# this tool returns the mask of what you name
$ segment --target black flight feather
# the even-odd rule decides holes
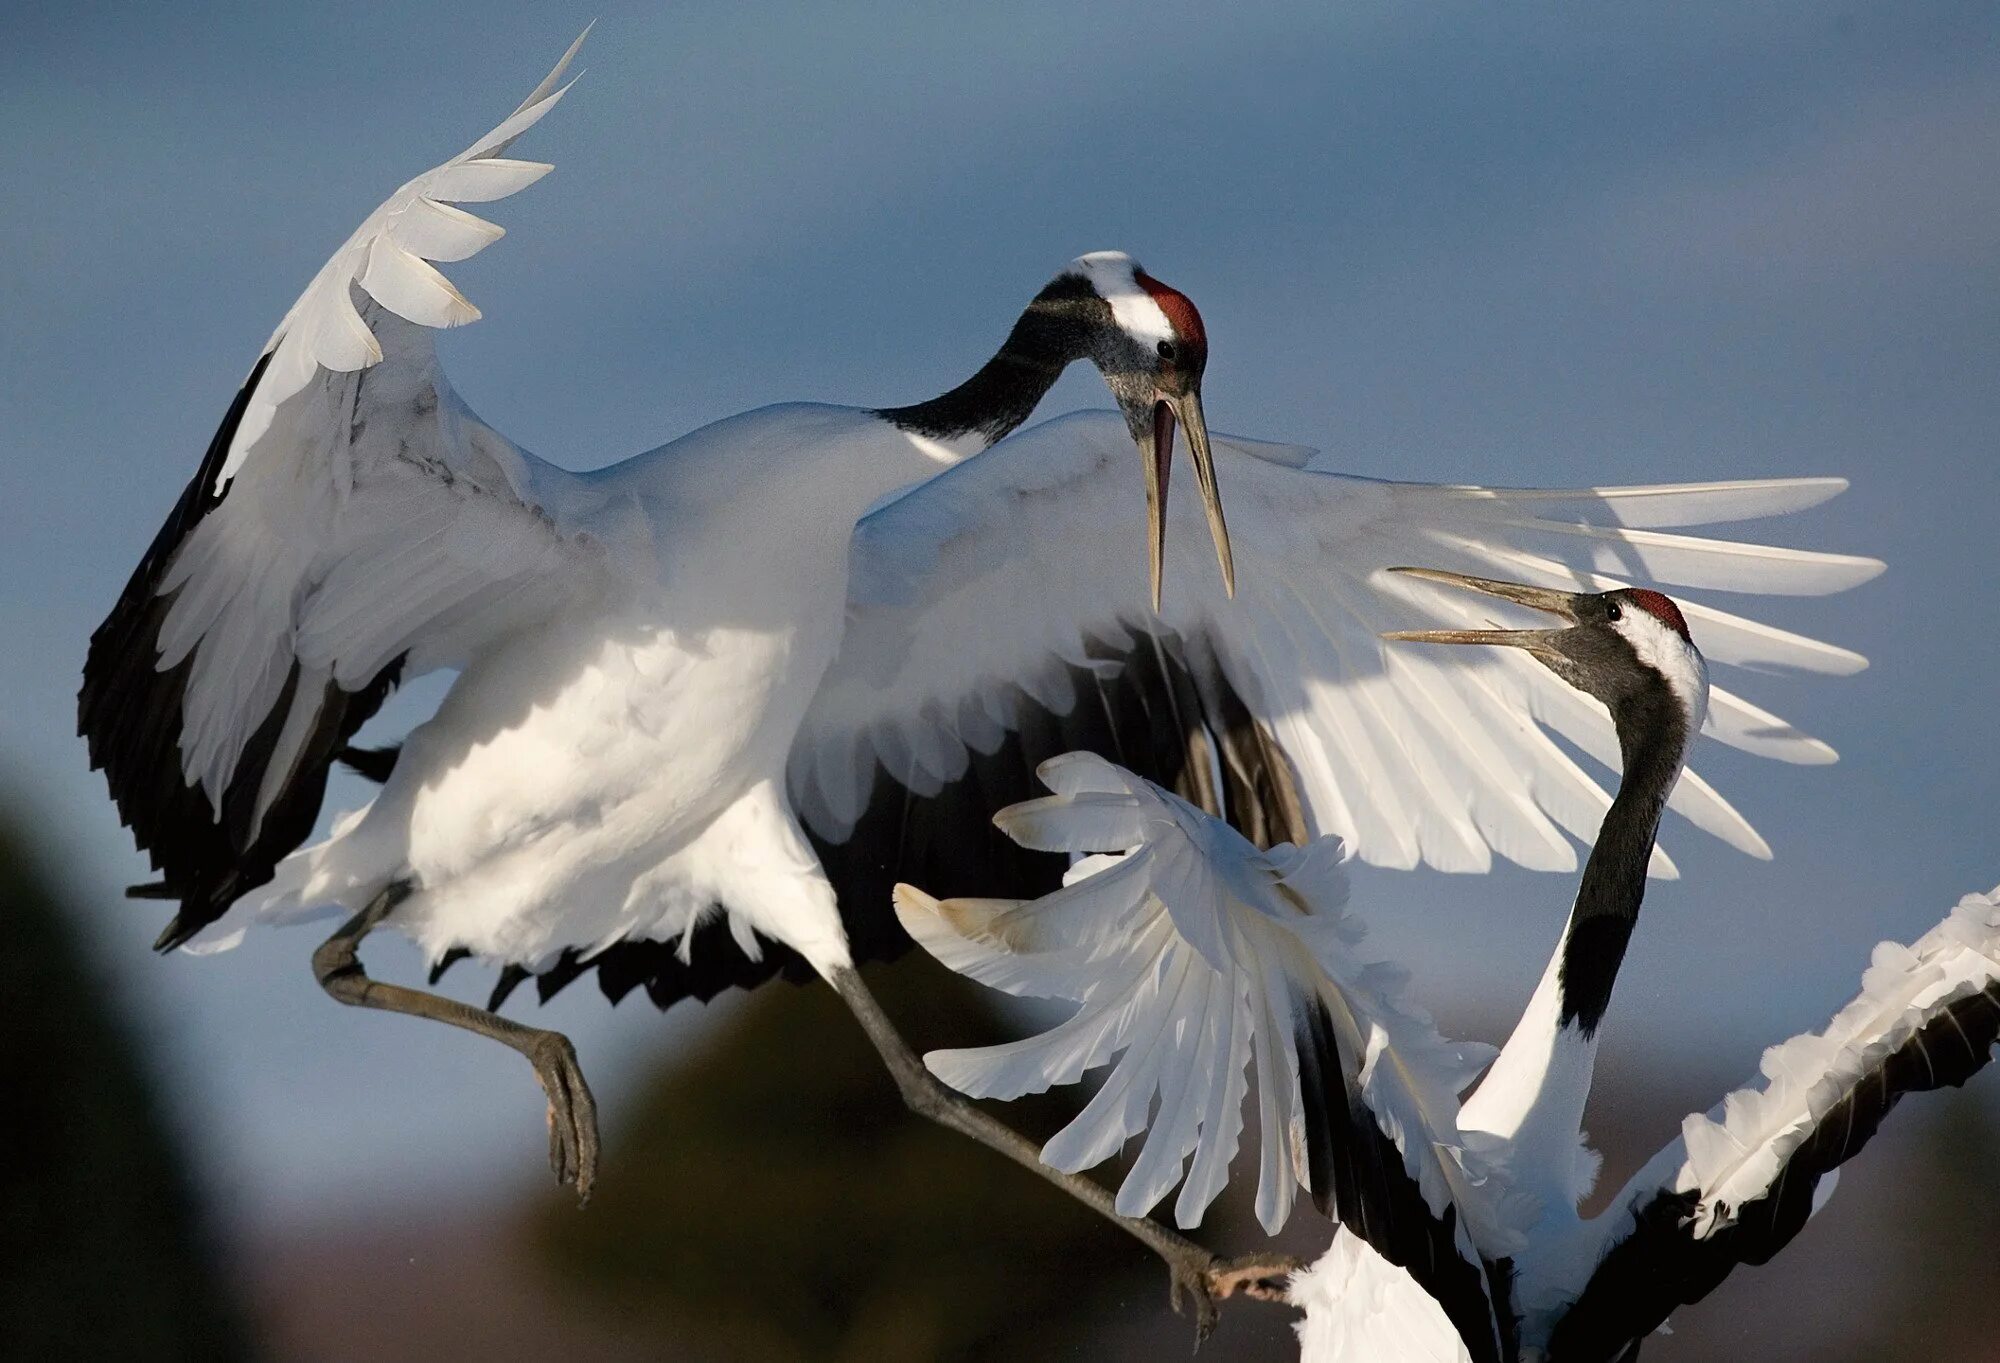
[[[241,420],[271,358],[266,353],[238,392],[193,476],[89,645],[78,703],[78,732],[87,742],[91,766],[104,771],[116,807],[162,879],[135,889],[134,897],[178,899],[182,907],[154,944],[161,950],[176,948],[221,915],[235,899],[270,880],[278,861],[304,841],[317,818],[333,754],[377,711],[401,673],[400,656],[356,692],[327,684],[316,721],[287,781],[252,836],[256,798],[301,679],[295,663],[278,702],[248,742],[217,810],[201,787],[184,779],[180,745],[186,687],[193,665],[193,653],[171,669],[159,669],[159,636],[174,599],[159,592],[165,575],[188,536],[228,498],[214,488]]]
[[[1735,1209],[1735,1222],[1699,1240],[1691,1232],[1699,1191],[1658,1193],[1638,1211],[1632,1232],[1610,1250],[1553,1331],[1547,1356],[1552,1363],[1589,1363],[1628,1357],[1627,1348],[1650,1335],[1676,1307],[1700,1301],[1740,1263],[1763,1264],[1793,1239],[1810,1216],[1814,1191],[1822,1177],[1859,1152],[1904,1094],[1960,1085],[1989,1061],[2000,1034],[2000,982],[1949,1004],[1867,1073],[1820,1118],[1807,1138],[1794,1150],[1767,1193]]]

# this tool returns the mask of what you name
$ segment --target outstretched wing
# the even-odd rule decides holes
[[[1514,649],[1453,656],[1382,645],[1382,629],[1485,624],[1508,609],[1380,571],[1408,563],[1592,591],[1648,580],[1675,588],[1700,646],[1716,668],[1846,675],[1867,665],[1858,654],[1689,599],[1680,588],[1773,595],[1838,592],[1877,575],[1878,560],[1666,533],[1668,529],[1788,514],[1837,496],[1845,482],[1828,478],[1573,490],[1525,490],[1395,483],[1338,475],[1310,451],[1218,435],[1213,442],[1238,560],[1238,598],[1224,596],[1194,497],[1171,503],[1164,614],[1155,616],[1138,528],[1145,513],[1127,430],[1117,414],[1082,412],[1016,433],[863,518],[853,538],[847,631],[789,755],[788,788],[838,893],[857,960],[896,956],[908,943],[887,909],[898,880],[941,894],[1034,897],[1060,885],[1066,859],[1012,844],[988,824],[992,810],[1035,796],[1036,765],[1064,751],[1095,751],[1229,821],[1258,846],[1336,833],[1367,862],[1483,872],[1496,854],[1537,869],[1574,870],[1574,839],[1593,839],[1610,795],[1556,740],[1562,738],[1614,771],[1619,757],[1609,715]],[[697,935],[692,972],[669,944],[624,943],[541,976],[544,999],[589,969],[614,1000],[642,985],[658,1005],[810,969],[780,949],[750,961],[718,925]],[[1705,730],[1724,744],[1792,763],[1833,762],[1834,750],[1718,684]],[[1770,853],[1751,825],[1692,770],[1672,794],[1673,809],[1754,856]]]
[[[1762,1264],[1788,1244],[1830,1190],[1832,1172],[1861,1149],[1904,1095],[1962,1083],[1989,1062],[2000,1031],[2000,888],[1964,899],[1946,919],[1912,946],[1880,944],[1858,994],[1820,1033],[1803,1034],[1765,1052],[1761,1086],[1734,1091],[1710,1114],[1688,1116],[1680,1138],[1645,1165],[1593,1225],[1596,1234],[1582,1257],[1566,1264],[1569,1280],[1522,1284],[1523,1300],[1558,1304],[1546,1336],[1551,1363],[1613,1359],[1657,1328],[1674,1308],[1700,1300],[1740,1263]]]
[[[1495,1266],[1475,1246],[1515,1249],[1506,1218],[1517,1209],[1488,1188],[1492,1173],[1457,1131],[1458,1095],[1491,1057],[1487,1047],[1451,1044],[1400,998],[1401,974],[1360,957],[1361,923],[1343,910],[1347,884],[1337,839],[1260,851],[1222,821],[1093,755],[1075,753],[1045,762],[1042,777],[1057,794],[1002,810],[995,823],[1022,845],[1073,856],[1117,850],[1078,862],[1066,887],[1039,900],[938,899],[905,885],[896,892],[899,917],[916,941],[948,967],[1000,990],[1076,1002],[1074,1015],[1045,1033],[995,1047],[930,1052],[925,1063],[944,1081],[973,1097],[1016,1098],[1109,1065],[1089,1105],[1042,1149],[1043,1162],[1073,1172],[1106,1159],[1146,1132],[1116,1200],[1120,1213],[1142,1217],[1178,1182],[1177,1222],[1192,1227],[1225,1184],[1254,1078],[1259,1133],[1257,1215],[1274,1235],[1288,1217],[1297,1185],[1427,1297],[1480,1361],[1507,1357],[1507,1323],[1493,1314]]]
[[[1446,659],[1381,643],[1382,629],[1484,623],[1504,611],[1380,571],[1411,563],[1590,591],[1633,582],[1743,593],[1804,594],[1842,591],[1879,573],[1879,561],[1665,533],[1661,529],[1789,513],[1821,502],[1845,488],[1838,478],[1555,491],[1409,485],[1336,475],[1308,452],[1218,436],[1214,448],[1238,557],[1238,597],[1225,598],[1193,498],[1173,510],[1163,616],[1154,617],[1136,532],[1144,514],[1125,427],[1115,414],[1083,413],[1013,436],[868,515],[853,539],[849,628],[791,755],[790,791],[812,830],[832,843],[850,839],[889,785],[891,806],[921,805],[1050,716],[1086,715],[1097,729],[1118,729],[1105,697],[1131,659],[1169,658],[1193,689],[1198,712],[1173,721],[1207,728],[1225,778],[1238,751],[1276,756],[1261,783],[1294,799],[1304,827],[1284,830],[1285,800],[1259,802],[1279,836],[1338,834],[1369,863],[1483,872],[1496,853],[1532,868],[1573,869],[1573,837],[1592,839],[1610,797],[1550,736],[1561,736],[1614,769],[1618,753],[1608,715],[1516,650]],[[1702,651],[1723,668],[1844,673],[1866,666],[1860,655],[1692,601],[1686,611]],[[1784,761],[1831,762],[1833,750],[1718,685],[1705,731],[1726,744]],[[1700,827],[1757,856],[1770,853],[1749,823],[1692,771],[1670,803]],[[1167,784],[1176,775],[1140,764],[1138,773]]]
[[[429,262],[465,259],[503,233],[454,204],[502,198],[536,181],[551,167],[499,155],[558,101],[575,46],[509,119],[459,155],[405,184],[368,218],[315,277],[268,341],[190,483],[90,644],[79,701],[79,727],[124,819],[163,877],[139,892],[182,903],[158,945],[178,946],[255,885],[311,831],[332,757],[402,678],[464,658],[594,584],[599,551],[576,527],[590,504],[578,484],[484,425],[451,390],[439,369],[430,330],[474,321],[480,314]]]

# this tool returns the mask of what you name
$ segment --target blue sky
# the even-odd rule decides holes
[[[1757,679],[1746,692],[1842,750],[1838,767],[1790,769],[1710,747],[1703,769],[1766,833],[1778,857],[1765,865],[1669,825],[1684,880],[1654,889],[1609,1025],[1614,1064],[1696,1055],[1747,1074],[1763,1045],[1817,1022],[1849,992],[1873,941],[1917,934],[1962,893],[1997,881],[1993,506],[2000,501],[2000,11],[1985,3],[1710,2],[1612,8],[1449,3],[1252,6],[526,5],[10,7],[1,18],[0,416],[8,495],[0,499],[0,784],[48,832],[47,861],[71,877],[236,1214],[249,1218],[540,1174],[540,1105],[517,1059],[430,1026],[339,1011],[309,983],[309,934],[277,932],[218,959],[150,958],[160,911],[116,898],[143,871],[70,729],[82,646],[189,473],[257,346],[324,256],[387,191],[496,121],[595,13],[582,84],[514,153],[557,162],[557,174],[494,211],[509,238],[452,273],[487,318],[443,342],[453,381],[481,413],[540,454],[579,468],[617,459],[728,413],[777,399],[906,402],[941,390],[981,361],[1040,282],[1081,250],[1127,248],[1201,303],[1213,344],[1206,399],[1216,428],[1332,449],[1352,472],[1431,480],[1564,485],[1807,473],[1845,474],[1855,489],[1828,508],[1749,531],[1888,559],[1890,573],[1846,597],[1758,606],[1760,616],[1859,648],[1875,665],[1855,679]],[[1569,902],[1568,880],[1505,872],[1479,879],[1364,873],[1356,900],[1449,1021],[1525,997]],[[616,1102],[619,1074],[702,1024],[573,995],[555,1010]],[[1071,375],[1043,412],[1104,403],[1094,377]]]

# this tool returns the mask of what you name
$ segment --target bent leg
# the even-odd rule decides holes
[[[1112,1193],[1093,1181],[1043,1165],[1037,1145],[936,1080],[909,1049],[853,967],[833,889],[775,781],[756,786],[714,822],[705,838],[713,845],[706,862],[713,898],[759,931],[797,949],[830,984],[857,1019],[896,1082],[907,1106],[919,1115],[989,1147],[1042,1176],[1138,1238],[1167,1263],[1177,1310],[1184,1296],[1192,1300],[1200,1333],[1204,1336],[1214,1327],[1217,1299],[1235,1293],[1283,1296],[1283,1276],[1300,1265],[1293,1259],[1276,1257],[1223,1263],[1205,1249],[1154,1220],[1120,1216]]]
[[[411,891],[405,882],[392,883],[313,952],[315,978],[327,993],[342,1004],[379,1009],[442,1022],[500,1042],[528,1059],[548,1100],[551,1166],[560,1182],[574,1187],[580,1201],[587,1201],[596,1175],[600,1148],[594,1100],[578,1064],[573,1044],[559,1032],[529,1027],[453,999],[370,979],[356,953],[361,940],[388,917]]]
[[[1042,1162],[1038,1146],[932,1076],[906,1044],[853,967],[843,967],[827,973],[830,983],[858,1020],[894,1078],[907,1106],[918,1115],[988,1146],[1044,1178],[1127,1231],[1159,1255],[1169,1270],[1172,1305],[1180,1311],[1184,1297],[1193,1303],[1199,1339],[1208,1336],[1217,1321],[1216,1301],[1239,1292],[1266,1300],[1284,1300],[1285,1278],[1302,1263],[1288,1256],[1269,1255],[1226,1261],[1152,1218],[1130,1218],[1116,1211],[1114,1194],[1093,1180],[1059,1171]]]

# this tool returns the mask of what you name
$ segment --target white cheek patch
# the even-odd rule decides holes
[[[1640,661],[1662,673],[1689,716],[1689,733],[1698,732],[1707,714],[1709,686],[1707,667],[1702,655],[1675,630],[1645,611],[1628,607],[1614,626],[1633,647]]]
[[[1074,264],[1110,306],[1115,324],[1143,344],[1150,346],[1162,341],[1174,341],[1176,335],[1166,315],[1156,300],[1136,280],[1137,264],[1126,253],[1108,251],[1091,253],[1077,258]]]

